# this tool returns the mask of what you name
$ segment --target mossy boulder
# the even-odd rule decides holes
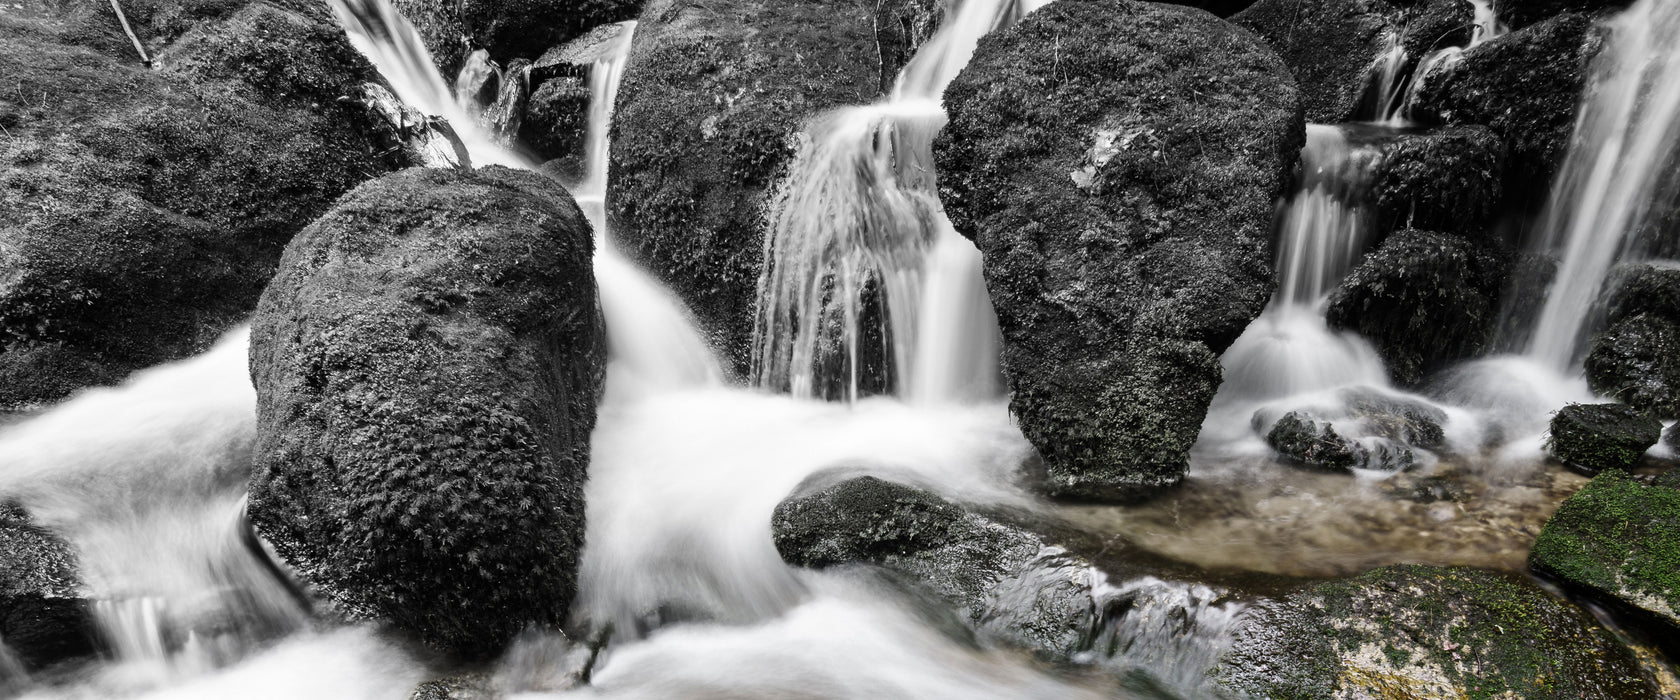
[[[1363,467],[1371,456],[1361,444],[1341,436],[1330,423],[1317,421],[1310,416],[1299,412],[1289,412],[1279,419],[1266,434],[1266,443],[1288,463],[1320,471],[1346,473],[1357,467]]]
[[[1551,420],[1547,448],[1553,457],[1572,468],[1591,474],[1608,469],[1628,469],[1635,465],[1644,453],[1660,440],[1662,428],[1661,422],[1639,409],[1623,404],[1571,404],[1559,410]]]
[[[777,550],[788,564],[818,569],[848,565],[880,566],[926,588],[966,618],[969,624],[1003,642],[1065,660],[1090,648],[1108,613],[1100,576],[1086,560],[1045,543],[1039,536],[1020,527],[981,515],[926,491],[870,476],[859,476],[826,483],[820,478],[777,505],[771,527]]]
[[[1640,612],[1668,628],[1669,636],[1680,632],[1680,477],[1680,472],[1672,472],[1652,484],[1642,483],[1620,470],[1607,470],[1562,504],[1540,532],[1528,561],[1533,570],[1604,602]]]
[[[411,169],[361,185],[293,240],[259,306],[251,331],[251,369],[258,396],[258,434],[248,509],[256,529],[319,595],[352,620],[385,620],[434,646],[465,657],[489,657],[526,627],[560,625],[573,595],[584,524],[583,486],[604,366],[604,334],[592,271],[592,229],[563,189],[535,173],[489,168],[473,171]]]
[[[1604,14],[1624,8],[1631,4],[1633,0],[1492,0],[1492,7],[1501,24],[1512,30],[1519,29],[1538,23],[1552,17],[1567,13]]]
[[[1608,322],[1615,323],[1639,314],[1647,314],[1680,323],[1680,266],[1637,263],[1619,266],[1613,273],[1611,282],[1606,285],[1611,288],[1605,301]]]
[[[1232,17],[1232,21],[1255,32],[1278,52],[1300,83],[1308,122],[1327,124],[1382,118],[1371,78],[1371,69],[1398,39],[1407,54],[1406,63],[1414,63],[1434,50],[1468,43],[1473,18],[1470,3],[1451,0],[1261,0]]]
[[[462,26],[475,48],[486,48],[496,60],[504,62],[516,58],[534,59],[552,47],[579,36],[600,25],[635,19],[644,0],[462,0],[452,4],[458,9]]]
[[[532,90],[517,132],[519,144],[534,152],[540,162],[563,161],[554,166],[569,176],[564,180],[576,180],[583,176],[589,114],[592,95],[591,81],[595,62],[609,58],[624,47],[633,32],[624,22],[601,26],[578,38],[549,50],[532,63],[528,74]]]
[[[1478,126],[1443,128],[1404,134],[1385,146],[1373,171],[1371,189],[1380,230],[1417,229],[1462,235],[1471,238],[1487,238],[1502,192],[1504,145],[1490,129]]]
[[[1588,385],[1597,394],[1614,399],[1664,419],[1680,418],[1680,326],[1661,316],[1642,313],[1616,322],[1605,331],[1595,336],[1584,364]]]
[[[1391,235],[1343,280],[1330,298],[1326,319],[1333,329],[1355,331],[1373,343],[1395,382],[1402,386],[1415,386],[1432,373],[1464,359],[1480,356],[1491,349],[1499,316],[1499,301],[1508,269],[1508,257],[1460,237],[1424,231],[1404,230]]]
[[[1632,699],[1652,696],[1635,658],[1587,614],[1516,575],[1473,569],[1401,565],[1378,569],[1350,579],[1311,585],[1274,602],[1251,610],[1213,674],[1222,686],[1250,696],[1285,699],[1348,698],[1496,698],[1519,700],[1598,698]]]
[[[1027,437],[1045,459],[1049,492],[1063,497],[1129,499],[1180,481],[1209,402],[1221,379],[1218,357],[1260,312],[1274,289],[1270,248],[1272,212],[1305,139],[1297,90],[1283,63],[1251,33],[1199,10],[1126,0],[1060,0],[982,41],[974,59],[943,96],[951,120],[934,145],[943,201],[958,231],[976,241],[1004,339],[1002,360],[1012,393],[1011,408]]]
[[[392,165],[377,154],[361,116],[334,101],[339,90],[371,74],[336,30],[314,18],[258,2],[192,31],[159,54],[159,71],[145,70],[86,48],[58,42],[34,26],[0,17],[0,61],[12,67],[13,88],[0,98],[0,198],[0,390],[0,407],[54,401],[83,386],[116,383],[132,370],[200,352],[250,312],[286,241],[351,186]]]
[[[85,599],[74,552],[66,541],[34,524],[27,513],[14,505],[0,503],[0,644],[5,644],[0,654],[10,652],[26,671],[36,671],[66,660],[91,657],[101,650],[98,628],[92,616],[91,602]],[[0,692],[8,689],[4,666],[0,664]]]
[[[606,199],[616,238],[627,252],[689,303],[713,343],[741,375],[748,370],[757,286],[763,258],[766,209],[786,166],[795,153],[795,137],[812,118],[839,106],[868,104],[889,91],[914,40],[915,17],[927,14],[928,0],[897,0],[881,3],[858,0],[650,0],[641,15],[620,91],[612,134],[612,181]]]
[[[1505,143],[1507,156],[1505,166],[1507,195],[1526,208],[1537,209],[1544,203],[1553,177],[1567,152],[1574,126],[1577,107],[1586,82],[1587,66],[1598,45],[1590,39],[1591,19],[1572,12],[1497,38],[1465,51],[1447,70],[1431,74],[1415,103],[1418,118],[1453,125],[1486,125]]]

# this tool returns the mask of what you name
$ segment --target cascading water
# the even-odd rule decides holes
[[[1629,259],[1638,232],[1647,224],[1653,202],[1664,201],[1659,188],[1676,186],[1671,176],[1680,143],[1680,4],[1663,0],[1641,0],[1609,24],[1610,36],[1592,66],[1593,85],[1581,107],[1568,156],[1560,170],[1544,215],[1538,251],[1557,254],[1561,262],[1525,354],[1558,374],[1575,372],[1581,345],[1596,323],[1593,307],[1616,261]]]

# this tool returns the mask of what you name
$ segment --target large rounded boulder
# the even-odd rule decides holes
[[[534,173],[490,168],[471,172],[413,169],[375,180],[352,192],[295,239],[263,297],[252,327],[251,368],[258,394],[259,434],[251,481],[249,516],[257,529],[315,590],[349,618],[387,620],[434,646],[468,657],[491,656],[525,627],[559,625],[573,596],[584,525],[583,486],[604,366],[604,334],[591,267],[591,226],[560,186]]]
[[[373,73],[337,30],[320,17],[258,2],[188,30],[153,54],[155,71],[138,65],[132,46],[126,59],[101,48],[68,43],[77,3],[30,21],[0,14],[0,62],[8,66],[8,87],[0,101],[0,266],[0,408],[56,400],[83,386],[115,383],[136,369],[200,352],[250,313],[287,240],[349,188],[388,167],[357,111],[336,101]]]
[[[943,199],[957,229],[977,242],[1004,339],[1003,364],[1012,392],[1011,410],[1047,465],[1049,492],[1068,497],[1124,500],[1179,481],[1221,375],[1218,357],[1260,312],[1273,291],[1270,237],[1274,204],[1305,139],[1298,92],[1284,64],[1251,33],[1196,9],[1124,0],[1059,0],[983,41],[970,65],[943,95],[951,120],[935,144]]]
[[[1634,613],[1634,618],[1655,625],[1652,630],[1669,636],[1680,635],[1680,471],[1671,471],[1651,483],[1644,483],[1616,468],[1599,473],[1588,485],[1564,502],[1538,535],[1528,561],[1532,569],[1600,602]]]
[[[936,4],[926,0],[875,2],[812,0],[651,0],[641,14],[619,95],[612,136],[611,181],[606,204],[615,234],[629,254],[662,279],[692,307],[710,338],[742,374],[747,369],[764,245],[766,210],[784,170],[797,151],[796,136],[810,119],[839,106],[868,104],[888,91]]]

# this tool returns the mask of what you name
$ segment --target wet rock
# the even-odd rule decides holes
[[[1631,4],[1631,0],[1492,0],[1492,5],[1499,22],[1510,30],[1520,29],[1558,15],[1574,12],[1579,13],[1608,13],[1624,8]]]
[[[159,53],[159,71],[134,67],[90,50],[57,42],[32,27],[0,21],[0,63],[17,68],[7,75],[13,86],[0,99],[0,200],[0,317],[0,405],[13,406],[56,400],[83,386],[119,382],[129,371],[200,352],[249,313],[288,238],[356,182],[391,165],[377,155],[359,114],[331,99],[336,91],[370,75],[339,32],[302,14],[258,2],[215,24],[206,24]]]
[[[1662,424],[1639,409],[1623,404],[1571,404],[1559,410],[1551,422],[1547,448],[1552,456],[1571,468],[1591,474],[1608,469],[1627,469],[1636,464],[1644,453],[1660,439]]]
[[[1550,699],[1650,697],[1635,658],[1587,614],[1515,575],[1472,569],[1400,565],[1378,569],[1353,578],[1308,586],[1270,605],[1252,609],[1213,675],[1225,688],[1257,697],[1288,698],[1460,697]]]
[[[602,26],[577,39],[549,50],[531,65],[530,80],[534,87],[518,131],[519,143],[535,152],[542,161],[566,159],[566,169],[583,174],[591,94],[591,75],[596,62],[611,57],[630,36],[626,25],[621,23]]]
[[[813,0],[650,0],[642,15],[619,95],[611,157],[612,179],[606,206],[625,251],[660,278],[691,306],[709,337],[741,375],[748,369],[757,285],[763,257],[766,205],[796,148],[794,137],[809,119],[839,106],[868,104],[889,91],[915,33],[896,30],[917,25],[911,19],[934,4],[925,0],[894,0],[869,6]]]
[[[1669,419],[1680,418],[1680,327],[1665,318],[1651,314],[1639,314],[1619,321],[1594,338],[1584,365],[1589,387],[1596,394],[1617,400],[1661,418]]]
[[[475,47],[487,49],[495,60],[505,62],[514,58],[536,58],[552,47],[579,36],[600,25],[635,19],[644,0],[462,0],[454,5],[459,9],[461,24]]]
[[[1251,34],[1194,9],[1116,0],[1062,0],[1037,11],[1015,27],[990,36],[943,97],[951,120],[935,144],[942,198],[957,229],[977,242],[1003,335],[1003,364],[1012,392],[1011,410],[1046,463],[1048,491],[1060,497],[1130,499],[1179,482],[1220,375],[1218,356],[1262,310],[1272,291],[1270,229],[1273,206],[1305,139],[1298,98],[1285,66]]]
[[[98,632],[87,601],[83,597],[74,554],[68,543],[32,523],[27,513],[13,505],[0,504],[0,642],[7,648],[0,648],[0,654],[10,653],[25,671],[35,671],[60,662],[93,656],[99,651]],[[0,663],[0,690],[7,688],[4,665]]]
[[[1645,264],[1622,265],[1614,271],[1611,284],[1606,285],[1613,288],[1605,301],[1608,321],[1613,324],[1638,314],[1648,314],[1673,322],[1680,322],[1680,267]]]
[[[423,682],[410,694],[410,700],[496,700],[502,696],[496,689],[490,677],[484,674],[468,674]]]
[[[1380,229],[1387,231],[1412,228],[1483,238],[1488,234],[1500,196],[1503,176],[1504,145],[1491,130],[1481,126],[1451,127],[1404,135],[1385,147],[1373,173],[1372,190]]]
[[[1449,418],[1445,411],[1427,403],[1390,394],[1375,389],[1359,387],[1342,390],[1339,395],[1350,415],[1364,422],[1366,429],[1371,433],[1415,447],[1439,453],[1447,447],[1443,426]]]
[[[1505,191],[1520,203],[1536,210],[1545,200],[1552,178],[1567,152],[1574,126],[1576,110],[1585,83],[1586,67],[1597,45],[1589,40],[1590,20],[1581,14],[1564,14],[1530,27],[1497,38],[1468,50],[1447,70],[1432,75],[1418,95],[1416,110],[1421,117],[1453,125],[1487,125],[1507,146]]]
[[[1308,122],[1325,124],[1380,119],[1370,78],[1371,67],[1389,50],[1396,36],[1407,52],[1407,60],[1414,62],[1436,49],[1467,44],[1473,17],[1470,3],[1447,0],[1261,0],[1232,17],[1232,21],[1255,32],[1278,53],[1299,81]]]
[[[1065,659],[1090,647],[1107,614],[1115,612],[1101,595],[1104,576],[1079,557],[1049,546],[1031,532],[978,515],[926,491],[865,475],[802,490],[777,506],[771,526],[777,550],[788,564],[818,569],[851,564],[877,564],[922,584],[968,616],[971,623],[1005,642]]]
[[[582,488],[604,367],[604,336],[591,269],[591,227],[563,189],[539,175],[496,167],[473,171],[409,170],[364,184],[294,239],[253,320],[251,367],[258,394],[258,434],[248,510],[253,524],[305,581],[349,619],[384,620],[434,646],[467,658],[493,655],[526,626],[558,626],[575,591],[577,559],[583,536]]]
[[[1669,628],[1669,635],[1680,631],[1680,477],[1680,472],[1672,471],[1652,484],[1642,484],[1621,470],[1606,470],[1561,505],[1541,531],[1528,560],[1533,570],[1604,602],[1626,609],[1636,610],[1648,620]]]
[[[1498,318],[1498,304],[1509,266],[1504,257],[1459,237],[1406,229],[1391,235],[1346,277],[1330,298],[1326,319],[1333,329],[1355,331],[1374,344],[1396,384],[1413,387],[1431,374],[1461,360],[1482,355],[1490,349]]]
[[[1363,467],[1370,457],[1369,452],[1361,445],[1338,434],[1330,423],[1316,421],[1301,412],[1289,412],[1277,421],[1266,436],[1266,442],[1284,459],[1290,463],[1316,470],[1335,472],[1350,472],[1354,467]]]

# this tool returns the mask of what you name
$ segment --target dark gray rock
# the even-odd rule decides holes
[[[1663,419],[1680,418],[1680,327],[1666,318],[1652,314],[1639,314],[1618,321],[1595,337],[1584,363],[1588,385],[1596,394],[1617,400]]]
[[[1611,290],[1605,300],[1608,321],[1613,324],[1639,314],[1648,314],[1673,322],[1680,322],[1680,267],[1645,264],[1631,264],[1617,267],[1608,286]]]
[[[1371,83],[1371,67],[1388,51],[1395,36],[1405,48],[1409,65],[1437,49],[1468,44],[1473,15],[1470,3],[1449,0],[1261,0],[1232,17],[1232,21],[1255,32],[1277,51],[1299,81],[1308,122],[1327,124],[1379,118]]]
[[[1524,28],[1555,16],[1571,12],[1593,14],[1604,14],[1619,10],[1631,4],[1631,0],[1492,0],[1492,6],[1501,24],[1513,30]]]
[[[1391,235],[1343,280],[1331,297],[1326,318],[1332,328],[1357,332],[1374,344],[1396,384],[1413,387],[1433,373],[1461,360],[1480,356],[1491,349],[1499,318],[1499,301],[1509,268],[1506,257],[1459,237],[1407,229]]]
[[[1450,233],[1472,238],[1487,238],[1502,191],[1504,144],[1486,126],[1450,127],[1400,135],[1395,141],[1385,145],[1372,175],[1371,189],[1380,230],[1417,229]]]
[[[8,649],[0,649],[0,654],[11,653],[25,671],[36,671],[60,662],[91,657],[101,650],[97,627],[88,601],[84,597],[74,553],[68,543],[34,524],[21,508],[0,503],[0,641]],[[0,690],[7,689],[4,664],[0,662]]]
[[[1507,34],[1463,52],[1461,59],[1443,72],[1433,73],[1420,92],[1415,107],[1419,118],[1455,125],[1486,125],[1505,142],[1507,155],[1505,166],[1507,195],[1526,208],[1538,209],[1545,201],[1553,176],[1567,152],[1590,58],[1596,51],[1596,43],[1590,40],[1591,21],[1581,14],[1564,14],[1522,30]]]
[[[623,22],[602,26],[572,41],[549,50],[530,66],[529,80],[533,88],[517,133],[520,144],[533,151],[542,162],[562,160],[563,181],[575,181],[583,176],[591,93],[591,79],[595,63],[610,57],[621,48],[629,30]]]
[[[1272,291],[1270,232],[1273,207],[1305,138],[1296,89],[1283,63],[1250,33],[1195,9],[1120,0],[1062,0],[989,37],[943,98],[951,119],[935,145],[943,201],[957,229],[977,242],[1004,338],[1003,363],[1012,391],[1011,407],[1025,434],[1044,458],[1051,494],[1100,499],[1128,499],[1179,482],[1220,376],[1218,356],[1262,310]]]
[[[1266,441],[1286,462],[1314,470],[1346,473],[1357,467],[1363,467],[1370,459],[1370,454],[1363,446],[1338,434],[1330,423],[1313,420],[1310,416],[1297,412],[1289,412],[1279,419],[1267,433]]]
[[[311,15],[258,2],[188,32],[157,54],[159,70],[147,70],[88,48],[60,42],[52,22],[15,22],[0,16],[0,64],[8,65],[8,87],[0,103],[0,279],[0,407],[54,401],[83,386],[116,383],[133,370],[200,352],[249,314],[288,238],[353,185],[392,164],[377,156],[359,112],[335,101],[372,74],[337,28]]]
[[[1642,483],[1620,470],[1606,470],[1562,504],[1540,532],[1528,560],[1532,569],[1607,604],[1632,610],[1671,636],[1680,632],[1680,472],[1671,471],[1651,484]]]
[[[866,4],[803,0],[651,0],[643,11],[620,92],[614,124],[607,209],[625,251],[666,283],[693,308],[707,334],[741,375],[748,369],[757,285],[762,265],[765,207],[795,150],[793,139],[809,119],[839,106],[868,104],[891,90],[893,81],[938,5],[931,0],[898,0]]]
[[[1547,448],[1552,456],[1571,468],[1591,474],[1607,469],[1629,469],[1637,463],[1646,450],[1655,445],[1661,437],[1662,424],[1641,410],[1622,404],[1571,404],[1559,410],[1551,420]]]
[[[1511,574],[1472,569],[1400,565],[1378,569],[1350,579],[1307,586],[1275,602],[1252,609],[1213,674],[1220,684],[1245,696],[1279,698],[1518,697],[1536,699],[1653,697],[1635,658],[1585,612],[1553,597],[1527,580]]]
[[[249,501],[250,521],[305,581],[349,619],[382,619],[434,646],[468,658],[493,655],[526,626],[558,627],[575,592],[577,556],[583,540],[583,485],[604,366],[604,335],[592,272],[591,227],[561,187],[534,173],[488,168],[474,171],[408,170],[364,184],[294,239],[260,305],[251,330],[251,368],[258,395],[258,434]]]

